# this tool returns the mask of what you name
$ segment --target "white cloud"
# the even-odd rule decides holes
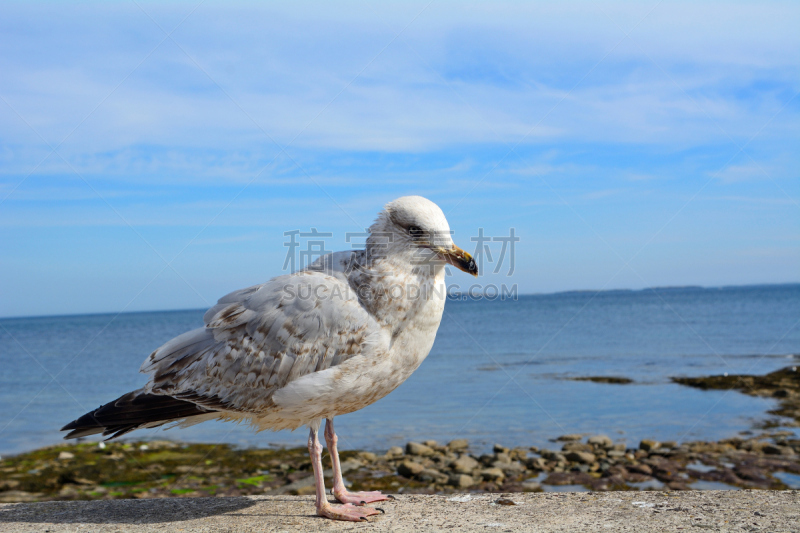
[[[562,6],[512,3],[461,5],[439,2],[421,14],[398,39],[394,37],[425,4],[326,6],[322,4],[294,4],[290,7],[247,4],[231,9],[215,4],[201,5],[173,35],[202,69],[168,39],[139,64],[165,36],[134,7],[102,4],[81,8],[53,5],[47,15],[19,4],[9,11],[9,23],[23,28],[0,38],[1,95],[52,145],[61,141],[107,96],[59,150],[69,158],[86,158],[113,170],[124,166],[127,152],[132,172],[141,167],[130,147],[142,146],[171,147],[169,154],[153,153],[152,164],[166,169],[191,168],[188,151],[217,150],[198,166],[209,167],[217,156],[220,176],[239,174],[259,149],[271,153],[290,142],[302,149],[395,152],[421,152],[461,145],[494,143],[609,142],[685,145],[750,138],[785,102],[784,92],[800,88],[795,72],[800,64],[800,41],[788,21],[797,19],[798,7],[790,5],[660,3],[626,40],[621,38],[651,7],[632,4],[569,3]],[[22,172],[36,164],[42,145],[22,121],[9,120],[0,125],[0,141],[17,155],[5,172]],[[192,8],[188,3],[164,7],[148,4],[144,7],[169,30]],[[797,117],[793,107],[779,115],[764,136],[784,134]],[[770,88],[752,91],[751,85],[766,79]],[[750,93],[746,96],[732,94],[730,85]],[[248,154],[237,163],[235,153]]]

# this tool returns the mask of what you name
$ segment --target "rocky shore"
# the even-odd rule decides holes
[[[676,490],[733,488],[756,489],[800,489],[800,440],[789,431],[769,431],[759,434],[727,439],[716,442],[658,442],[646,439],[631,448],[604,435],[564,435],[553,440],[551,448],[494,446],[491,453],[477,453],[465,439],[442,444],[433,441],[411,442],[379,454],[363,451],[343,451],[341,457],[346,480],[352,490],[381,490],[388,493],[443,494],[456,492],[495,493],[578,490]],[[314,490],[311,466],[306,449],[238,449],[228,445],[190,444],[162,441],[64,444],[0,460],[0,502],[18,502],[97,499],[312,494]],[[714,376],[703,378],[673,378],[676,382],[701,388],[734,389],[750,394],[777,398],[782,406],[773,413],[800,420],[800,375],[795,366],[762,376]]]
[[[660,443],[644,439],[635,450],[616,443],[606,436],[565,435],[558,439],[559,449],[513,448],[495,445],[492,453],[471,454],[467,440],[455,440],[443,446],[433,441],[410,442],[403,448],[395,447],[382,454],[349,451],[341,453],[346,480],[353,490],[381,490],[391,493],[437,494],[456,492],[527,492],[547,490],[681,490],[703,488],[728,488],[775,489],[797,488],[800,481],[800,439],[791,438],[783,431],[745,439],[735,438],[718,442]],[[310,463],[305,448],[239,450],[226,445],[186,444],[165,442],[89,443],[53,447],[3,459],[0,463],[0,502],[255,495],[262,494],[312,494],[314,489]]]
[[[676,383],[706,390],[733,390],[753,396],[766,397],[777,399],[779,403],[779,408],[768,412],[769,414],[789,418],[791,421],[780,421],[781,425],[790,426],[800,426],[800,373],[795,365],[764,375],[722,375],[702,377],[676,377],[671,379]]]

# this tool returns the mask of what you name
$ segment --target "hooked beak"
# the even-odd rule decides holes
[[[462,249],[455,245],[450,248],[440,248],[435,251],[448,263],[462,271],[471,274],[476,277],[478,276],[478,269],[473,257]]]

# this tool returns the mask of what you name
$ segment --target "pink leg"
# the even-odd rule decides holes
[[[322,446],[318,439],[318,424],[311,426],[308,442],[308,447],[314,473],[316,489],[316,509],[318,515],[330,518],[335,520],[354,521],[366,521],[368,516],[379,514],[379,511],[368,508],[360,508],[349,504],[333,506],[327,500],[325,493],[322,462],[321,456],[322,452]]]
[[[335,433],[332,418],[328,418],[326,422],[325,431],[325,437],[331,458],[333,470],[333,493],[337,500],[343,503],[348,504],[363,505],[368,503],[396,499],[390,495],[385,495],[378,491],[366,492],[359,492],[351,493],[347,491],[343,481],[341,467],[337,448],[338,438]]]

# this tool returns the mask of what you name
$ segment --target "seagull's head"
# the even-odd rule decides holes
[[[436,259],[444,261],[465,272],[477,276],[478,268],[472,256],[454,244],[448,222],[442,210],[433,202],[421,196],[405,196],[386,204],[371,228],[367,246],[373,247],[373,253],[407,253],[425,260]]]

